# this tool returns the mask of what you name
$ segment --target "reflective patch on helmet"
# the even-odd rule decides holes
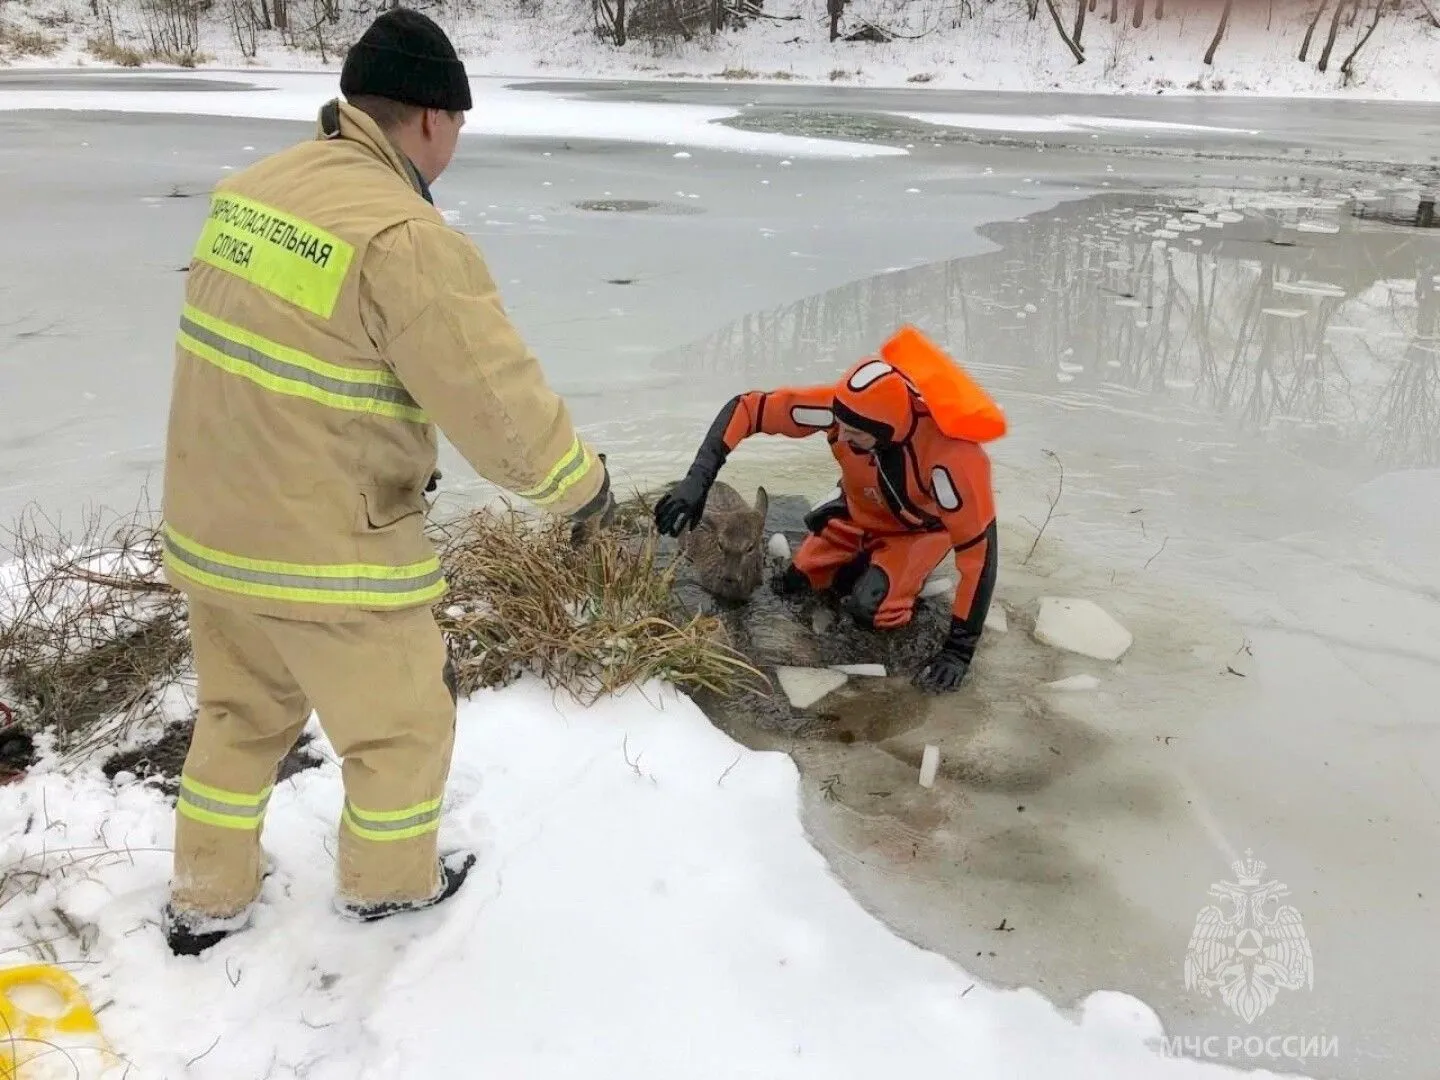
[[[830,409],[819,407],[796,406],[791,409],[792,420],[798,425],[817,428],[826,428],[834,425],[834,415]]]
[[[947,511],[954,511],[959,509],[961,505],[961,500],[950,475],[946,469],[940,466],[932,468],[931,479],[935,497],[941,508]]]
[[[849,388],[853,391],[861,391],[883,376],[894,370],[892,366],[882,360],[874,360],[863,365],[853,373],[848,382]]]

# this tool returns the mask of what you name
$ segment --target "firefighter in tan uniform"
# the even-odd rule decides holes
[[[449,227],[430,201],[429,185],[448,165],[472,98],[463,66],[442,30],[422,14],[398,8],[379,17],[346,57],[338,98],[321,109],[317,137],[258,162],[218,185],[193,256],[179,329],[165,471],[164,534],[166,576],[187,595],[200,708],[178,795],[174,876],[163,925],[173,952],[194,955],[246,925],[262,879],[261,831],[279,763],[314,710],[342,761],[345,798],[339,817],[337,907],[344,915],[367,921],[436,904],[458,890],[475,857],[438,851],[437,832],[454,739],[455,688],[442,635],[430,611],[447,587],[424,528],[427,483],[433,483],[439,427],[481,476],[576,524],[577,536],[614,512],[605,463],[575,434],[568,410],[509,321],[483,258],[468,238]]]

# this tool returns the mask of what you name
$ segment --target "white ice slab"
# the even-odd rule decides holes
[[[793,707],[802,709],[811,706],[848,681],[848,676],[840,672],[824,668],[779,667],[776,672],[782,690]]]
[[[883,664],[861,663],[862,664],[832,665],[829,670],[842,673],[849,676],[870,677],[885,677],[887,673],[887,668]]]
[[[1053,647],[1106,661],[1118,660],[1133,645],[1133,635],[1107,612],[1092,601],[1078,598],[1042,597],[1034,633],[1036,640]]]
[[[1088,674],[1080,674],[1045,684],[1047,689],[1059,691],[1085,691],[1097,689],[1101,682],[1096,676]]]

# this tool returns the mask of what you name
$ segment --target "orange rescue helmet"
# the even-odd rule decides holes
[[[905,325],[881,346],[878,355],[865,357],[852,366],[836,385],[834,412],[839,421],[875,436],[882,443],[904,442],[912,434],[918,413],[929,413],[943,433],[953,438],[982,443],[997,439],[1007,432],[1007,422],[1002,410],[978,384],[938,346],[913,326]]]
[[[915,389],[904,375],[883,359],[868,355],[853,365],[836,385],[833,409],[836,419],[845,424],[874,436],[882,445],[905,441],[913,431],[916,419]]]

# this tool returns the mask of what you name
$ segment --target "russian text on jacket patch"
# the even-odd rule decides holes
[[[210,212],[193,254],[198,259],[241,278],[319,316],[328,318],[332,313],[354,255],[353,247],[338,237],[314,225],[253,200],[228,193],[217,193],[212,199]]]

